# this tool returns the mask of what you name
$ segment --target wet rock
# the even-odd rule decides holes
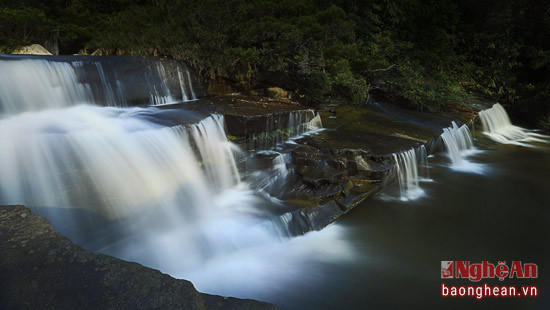
[[[276,163],[276,159],[280,156],[280,153],[272,151],[262,151],[252,155],[252,156],[247,159],[246,167],[248,171],[263,169],[269,169],[273,167]]]
[[[128,262],[109,256],[90,252],[75,245],[67,238],[57,233],[45,219],[32,213],[24,206],[0,206],[0,309],[151,309],[155,308],[170,309],[277,309],[272,305],[252,300],[247,300],[202,294],[196,291],[192,283],[188,281],[175,279],[154,269],[147,268],[139,264]]]

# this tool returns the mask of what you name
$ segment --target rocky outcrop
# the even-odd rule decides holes
[[[312,109],[301,105],[289,99],[277,99],[266,97],[243,95],[237,93],[229,95],[207,98],[181,104],[158,106],[163,110],[169,110],[171,114],[157,115],[164,120],[160,123],[166,124],[165,119],[170,118],[176,120],[173,125],[181,124],[182,117],[174,117],[180,107],[188,111],[194,111],[202,115],[213,113],[223,114],[226,126],[226,132],[231,141],[236,143],[246,150],[258,150],[271,148],[280,143],[300,134],[307,130],[306,125],[317,115]]]
[[[438,114],[425,113],[406,109],[392,104],[374,101],[367,106],[359,107],[339,104],[335,102],[322,105],[316,112],[288,99],[276,99],[265,97],[236,94],[202,99],[186,104],[184,109],[223,114],[229,140],[240,145],[244,150],[256,151],[276,149],[276,151],[255,153],[239,164],[239,169],[249,172],[258,169],[269,169],[273,167],[280,152],[289,154],[292,162],[288,167],[292,172],[293,177],[285,180],[286,184],[269,194],[288,203],[295,209],[280,216],[292,234],[302,234],[308,231],[321,229],[362,203],[367,198],[380,190],[396,178],[392,153],[397,153],[424,145],[428,153],[434,153],[440,150],[439,136],[444,128],[449,126],[452,120],[467,122],[476,115],[472,110],[457,107]],[[296,144],[276,145],[296,134],[296,128],[312,119],[318,112],[321,116],[325,131],[295,139]],[[170,110],[170,117],[174,117],[177,105],[160,107]]]
[[[31,44],[33,45],[22,47],[17,50],[12,54],[31,55],[52,55],[49,51],[42,46],[38,44]]]
[[[321,229],[359,205],[367,198],[380,190],[396,178],[392,153],[398,153],[413,148],[417,150],[423,145],[431,153],[438,152],[440,143],[438,141],[443,128],[448,126],[453,119],[471,119],[470,111],[451,113],[437,116],[403,109],[393,105],[380,103],[375,107],[360,107],[329,105],[321,112],[325,131],[296,140],[298,144],[291,152],[293,162],[290,166],[299,178],[280,198],[294,203],[298,208],[282,216],[289,229],[289,234],[301,234],[308,231]]]
[[[56,232],[46,219],[34,214],[28,209],[22,206],[0,206],[0,309],[184,309],[277,309],[272,305],[252,300],[245,300],[198,293],[190,281],[175,279],[159,271],[148,268],[136,263],[128,262],[109,256],[90,252],[75,245],[67,238]]]

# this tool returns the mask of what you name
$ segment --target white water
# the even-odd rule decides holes
[[[43,60],[26,60],[8,61],[0,61],[0,106],[5,114],[12,114],[17,112],[37,110],[47,108],[58,108],[81,104],[91,101],[92,97],[91,91],[88,85],[77,82],[76,72],[70,63],[51,62]]]
[[[87,106],[77,106],[71,108],[18,115],[0,121],[0,171],[2,175],[0,182],[0,196],[3,203],[23,203],[31,206],[76,207],[94,204],[96,208],[102,208],[108,217],[120,217],[152,205],[174,205],[180,200],[200,200],[209,195],[209,187],[214,186],[221,189],[236,185],[239,179],[231,149],[233,145],[226,140],[221,116],[213,116],[188,129],[160,127],[139,119],[135,116],[148,110],[139,108],[124,109]],[[197,144],[200,156],[209,159],[202,170],[190,144]],[[212,175],[217,175],[214,183]]]
[[[468,172],[479,173],[482,171],[482,167],[473,163],[469,162],[466,158],[476,152],[473,144],[473,140],[469,129],[467,125],[458,126],[453,120],[451,126],[443,129],[443,133],[441,135],[442,140],[447,150],[447,156],[451,162],[451,168],[461,171]]]
[[[489,109],[480,112],[479,116],[481,120],[483,128],[483,133],[494,141],[505,144],[510,144],[529,147],[536,147],[535,143],[550,143],[550,136],[538,134],[517,126],[512,125],[507,113],[503,107],[498,102]]]
[[[218,294],[259,298],[300,279],[311,280],[312,261],[347,260],[353,255],[344,239],[345,230],[335,227],[294,238],[289,237],[277,216],[266,211],[267,206],[275,203],[265,199],[245,183],[241,183],[234,157],[235,146],[224,135],[223,117],[214,115],[188,128],[181,127],[169,128],[156,126],[139,117],[149,110],[145,108],[112,108],[82,105],[74,107],[17,115],[0,120],[0,204],[24,204],[47,217],[56,228],[90,249],[160,269],[164,272],[193,281],[199,289]],[[281,154],[274,162],[278,178],[287,175],[285,159]]]
[[[418,162],[414,148],[409,149],[411,150],[392,154],[395,161],[400,188],[401,195],[400,198],[402,201],[413,200],[418,198],[424,195],[424,191],[419,187]]]
[[[252,138],[254,142],[254,148],[261,149],[270,149],[275,148],[283,142],[294,144],[296,143],[292,139],[297,139],[309,134],[313,134],[323,130],[321,118],[319,114],[312,110],[305,111],[288,112],[288,121],[283,119],[283,114],[267,118],[265,128],[268,132],[258,133],[254,134]]]
[[[154,112],[155,108],[125,108],[93,106],[87,103],[100,103],[96,93],[102,93],[104,102],[116,104],[126,91],[122,85],[110,85],[100,63],[95,65],[100,82],[97,90],[78,80],[76,68],[83,65],[41,60],[0,61],[0,107],[4,114],[0,118],[0,204],[25,204],[36,212],[47,217],[55,228],[86,248],[144,264],[175,276],[189,279],[201,290],[211,293],[259,299],[300,280],[307,282],[315,281],[320,274],[312,263],[331,261],[345,261],[353,256],[341,227],[333,225],[322,231],[291,238],[280,225],[279,214],[265,211],[280,208],[279,201],[267,199],[252,186],[241,181],[235,160],[236,146],[228,141],[224,131],[223,116],[213,115],[189,127],[163,127],[147,121],[147,115]],[[291,122],[300,135],[320,125],[320,118],[312,114],[305,125],[297,114]],[[285,155],[281,154],[274,160],[273,177],[284,178],[288,175]],[[152,102],[159,103],[172,99],[163,96],[165,90],[160,87],[152,90]],[[183,75],[179,75],[182,92],[193,85],[184,85]],[[187,99],[196,97],[192,89]]]
[[[0,114],[10,115],[27,111],[35,111],[68,107],[83,104],[91,104],[105,106],[127,106],[131,95],[115,76],[112,80],[109,80],[105,72],[104,64],[97,62],[85,63],[81,61],[66,62],[37,59],[0,60]],[[144,74],[153,77],[153,69],[161,82],[154,84],[146,84],[149,89],[149,104],[156,105],[196,99],[195,93],[192,86],[190,72],[186,71],[187,77],[184,77],[178,66],[180,88],[181,94],[172,94],[166,83],[168,79],[164,62],[157,61],[148,68],[152,71]],[[90,76],[95,75],[100,80],[95,83],[79,80],[80,75]]]
[[[311,110],[305,113],[301,112],[291,112],[289,118],[289,122],[288,129],[293,131],[290,138],[295,138],[307,133],[315,132],[323,128],[321,118],[319,114]]]

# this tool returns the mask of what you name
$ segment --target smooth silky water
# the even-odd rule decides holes
[[[236,164],[244,154],[226,139],[221,115],[191,116],[196,120],[188,125],[166,127],[155,120],[156,108],[120,108],[132,94],[123,83],[107,81],[108,68],[95,64],[87,69],[99,78],[96,84],[83,83],[78,77],[82,63],[47,62],[43,59],[23,61],[0,60],[0,67],[14,76],[0,84],[0,204],[24,204],[49,219],[55,228],[83,247],[156,268],[175,277],[191,280],[198,290],[208,293],[270,301],[285,309],[342,309],[434,307],[443,308],[485,307],[489,304],[527,308],[549,301],[543,294],[538,299],[450,300],[439,298],[440,260],[520,260],[539,264],[541,279],[524,283],[538,285],[541,292],[549,291],[548,283],[543,281],[548,259],[548,248],[550,151],[544,141],[521,141],[526,143],[537,142],[537,148],[524,148],[485,141],[477,152],[469,152],[466,129],[453,125],[448,131],[447,152],[428,159],[425,148],[394,155],[403,178],[367,201],[337,222],[319,231],[294,237],[285,226],[288,207],[270,194],[281,190],[281,185],[291,174],[286,167],[288,155],[281,152],[274,160],[275,168],[253,173],[242,179]],[[161,82],[146,86],[150,93],[149,105],[196,98],[189,72],[178,68],[176,91]],[[458,169],[456,160],[475,164],[483,169]],[[150,71],[162,77],[168,68],[156,66]],[[315,129],[320,120],[314,117],[304,131]],[[34,81],[31,89],[22,85],[25,80]],[[407,195],[420,190],[424,195]]]
[[[284,153],[276,161],[271,174],[264,171],[255,175],[258,184],[242,180],[237,168],[238,159],[246,155],[226,139],[223,116],[217,115],[198,115],[182,107],[178,113],[191,121],[186,125],[166,125],[157,116],[168,112],[151,107],[124,108],[136,94],[116,78],[116,72],[109,63],[54,60],[5,57],[0,59],[0,86],[0,204],[24,204],[49,220],[56,229],[87,249],[143,264],[158,269],[175,277],[191,280],[200,291],[228,296],[268,299],[301,280],[310,283],[319,281],[319,273],[310,262],[347,261],[353,257],[341,227],[335,225],[303,236],[291,237],[284,214],[290,209],[265,191],[277,182],[263,179],[273,176],[283,182],[287,173]],[[168,68],[162,63],[153,63],[144,74],[147,78],[144,88],[149,90],[148,104],[154,105],[196,99],[189,71],[177,70],[177,86],[171,88],[165,78]],[[319,116],[293,114],[291,124],[296,135],[304,134],[320,125]],[[96,76],[95,82],[79,80],[79,75]],[[32,88],[27,87],[26,81],[32,81]]]
[[[550,267],[550,207],[550,147],[529,148],[498,144],[481,136],[473,142],[482,145],[476,152],[467,155],[462,159],[476,165],[472,171],[455,169],[447,153],[440,153],[429,158],[429,180],[419,168],[419,186],[425,194],[415,199],[401,199],[402,192],[397,182],[367,200],[333,225],[344,230],[347,241],[354,254],[350,261],[315,265],[324,282],[309,283],[305,286],[291,286],[286,293],[269,299],[287,309],[548,309],[550,285],[545,271]],[[475,283],[464,280],[444,280],[447,285],[474,285],[486,283],[493,285],[538,285],[539,298],[488,298],[478,301],[473,298],[441,298],[440,293],[440,264],[441,260],[470,260],[477,263],[486,260],[495,264],[502,259],[509,263],[513,260],[536,263],[539,267],[539,279],[507,279],[502,282],[492,279]]]

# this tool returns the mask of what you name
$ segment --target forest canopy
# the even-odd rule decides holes
[[[89,53],[165,56],[186,61],[197,71],[206,83],[221,78],[232,82],[234,87],[245,90],[268,86],[278,86],[292,91],[306,102],[317,102],[330,98],[338,98],[353,104],[365,103],[371,93],[384,93],[420,110],[436,111],[449,104],[467,104],[475,96],[499,101],[524,115],[525,119],[549,128],[550,70],[550,0],[423,0],[318,0],[92,0],[32,0],[12,1],[0,0],[0,52],[10,52],[19,47],[34,43],[58,42],[60,54]]]

